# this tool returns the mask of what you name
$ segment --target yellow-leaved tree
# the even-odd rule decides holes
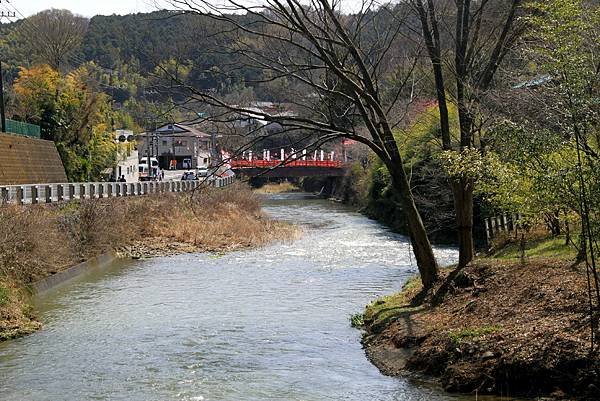
[[[99,179],[103,171],[114,164],[116,156],[116,146],[111,134],[112,129],[111,125],[112,113],[109,96],[97,90],[96,85],[88,66],[82,66],[64,75],[47,65],[40,65],[29,68],[22,68],[14,85],[15,99],[14,114],[24,121],[40,125],[43,139],[53,140],[57,146],[70,181],[86,181]]]

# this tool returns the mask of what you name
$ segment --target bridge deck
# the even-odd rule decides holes
[[[288,161],[272,160],[235,160],[231,162],[231,167],[234,172],[240,176],[255,177],[286,178],[307,177],[312,176],[335,177],[344,176],[347,170],[348,166],[340,161],[303,160],[297,159]]]

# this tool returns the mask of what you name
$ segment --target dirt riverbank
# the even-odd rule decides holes
[[[261,212],[259,198],[245,185],[237,184],[223,189],[206,188],[194,194],[164,194],[156,196],[102,199],[56,205],[38,205],[28,206],[0,205],[0,225],[4,228],[0,242],[0,341],[14,338],[33,332],[41,327],[29,302],[31,295],[29,288],[32,283],[111,250],[116,250],[121,257],[144,258],[167,256],[184,253],[204,252],[221,253],[264,245],[272,241],[289,240],[299,235],[298,229],[288,224],[271,220]]]
[[[585,266],[572,266],[566,263],[539,260],[528,264],[483,260],[467,267],[452,283],[451,290],[437,307],[429,303],[416,307],[411,305],[411,300],[420,290],[419,282],[415,280],[409,282],[402,293],[380,299],[369,305],[363,317],[366,331],[363,341],[368,357],[387,375],[421,374],[438,379],[447,391],[468,393],[594,400],[600,399],[600,360],[597,354],[590,354],[590,314],[588,304]]]

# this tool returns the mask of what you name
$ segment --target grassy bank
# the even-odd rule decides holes
[[[491,257],[478,259],[452,280],[449,291],[438,303],[426,302],[415,307],[413,300],[421,289],[419,278],[409,281],[401,293],[382,298],[368,305],[362,318],[365,328],[364,345],[371,360],[386,374],[395,375],[417,372],[438,379],[446,390],[454,392],[527,396],[550,396],[557,399],[597,399],[600,394],[600,361],[597,354],[590,354],[590,326],[585,265],[574,266],[570,259],[572,252],[554,239],[539,239],[529,245],[526,262],[522,264],[511,243]]]
[[[30,293],[27,288],[31,283],[110,250],[116,250],[124,256],[141,257],[161,256],[185,252],[222,252],[263,245],[271,241],[290,238],[297,235],[296,229],[287,224],[271,220],[262,214],[258,197],[246,186],[239,184],[223,189],[208,188],[193,194],[169,194],[140,197],[103,199],[54,205],[38,205],[26,206],[6,205],[0,206],[0,279],[0,341],[26,334],[40,327],[29,304]]]

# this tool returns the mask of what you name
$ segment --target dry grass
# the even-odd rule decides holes
[[[28,207],[8,206],[1,206],[0,211],[0,258],[0,277],[9,278],[18,282],[29,283],[67,265],[71,264],[74,260],[69,249],[63,245],[66,237],[60,230],[58,217],[61,216],[61,210],[54,208],[47,208],[39,206]]]
[[[220,190],[208,188],[200,190],[192,196],[166,196],[147,199],[141,204],[134,204],[139,221],[138,225],[142,234],[137,241],[143,243],[154,238],[171,239],[175,241],[193,245],[200,251],[226,251],[247,247],[261,246],[275,240],[286,240],[294,237],[298,234],[295,228],[287,224],[271,220],[265,217],[260,208],[260,200],[246,185],[237,184]],[[152,202],[151,208],[147,202]],[[149,208],[152,212],[148,213]]]
[[[260,194],[273,194],[291,192],[295,192],[299,191],[299,187],[294,184],[286,181],[279,183],[268,183],[257,189],[254,191]]]
[[[297,235],[296,229],[290,225],[270,220],[261,213],[259,197],[245,185],[238,184],[222,189],[206,188],[192,194],[167,194],[141,197],[102,199],[47,206],[0,206],[0,315],[0,340],[18,335],[20,326],[26,333],[37,325],[30,318],[30,310],[26,307],[27,292],[23,290],[28,284],[109,250],[137,247],[136,256],[166,255],[175,253],[205,251],[221,252],[248,247],[260,246],[274,240],[287,240]]]

